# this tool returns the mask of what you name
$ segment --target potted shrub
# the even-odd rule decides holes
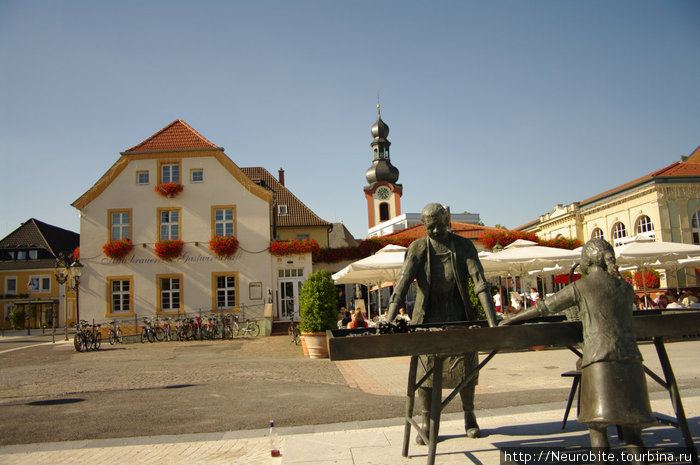
[[[183,240],[161,240],[155,244],[155,252],[158,257],[163,260],[168,261],[175,259],[181,255],[184,244]]]
[[[121,239],[119,240],[115,240],[109,241],[103,245],[103,251],[106,256],[115,260],[119,261],[124,259],[131,251],[133,249],[133,245],[129,239]]]
[[[228,258],[232,256],[236,253],[239,244],[237,239],[232,236],[215,236],[210,240],[209,245],[209,249],[217,256],[221,258]]]
[[[300,308],[300,328],[311,358],[328,358],[328,349],[326,331],[337,327],[337,296],[335,286],[330,273],[326,270],[318,270],[310,275],[308,279],[303,285],[299,296]]]

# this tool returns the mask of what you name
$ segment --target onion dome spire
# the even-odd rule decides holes
[[[394,184],[398,181],[399,174],[399,170],[391,164],[390,159],[389,147],[391,144],[387,139],[389,132],[389,127],[381,118],[380,110],[381,106],[377,103],[378,116],[377,120],[371,128],[371,133],[374,139],[370,144],[373,150],[373,164],[366,172],[366,179],[370,185],[379,182],[385,181]]]

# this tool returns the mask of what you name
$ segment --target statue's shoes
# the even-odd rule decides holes
[[[474,428],[467,428],[466,431],[467,437],[472,438],[480,438],[481,436],[481,432],[480,428],[476,427],[472,427]]]

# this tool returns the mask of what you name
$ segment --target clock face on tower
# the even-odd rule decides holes
[[[383,187],[377,190],[377,196],[381,199],[386,199],[390,196],[390,192],[387,188]]]

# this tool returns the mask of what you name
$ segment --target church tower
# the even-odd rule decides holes
[[[388,140],[389,126],[381,120],[380,105],[377,105],[378,117],[371,129],[373,140],[370,145],[373,151],[373,164],[366,172],[366,178],[369,185],[364,187],[365,196],[367,200],[368,216],[368,223],[370,229],[379,224],[401,215],[400,199],[402,194],[402,186],[397,183],[399,176],[399,170],[391,164],[389,149],[391,144]]]

